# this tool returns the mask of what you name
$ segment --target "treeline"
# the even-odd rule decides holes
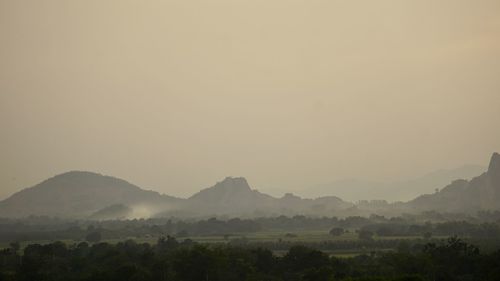
[[[139,244],[131,240],[112,245],[104,243],[89,244],[85,242],[68,246],[60,242],[44,245],[35,244],[27,246],[21,255],[18,245],[14,243],[11,248],[0,251],[0,281],[7,281],[129,281],[167,281],[216,281],[255,281],[259,280],[314,281],[332,281],[336,280],[355,281],[448,281],[468,280],[495,281],[500,280],[500,251],[487,254],[481,253],[477,247],[470,245],[456,238],[450,238],[445,243],[421,245],[418,251],[408,251],[380,252],[348,258],[331,257],[320,251],[302,246],[294,246],[282,256],[276,256],[270,250],[262,248],[248,248],[225,245],[200,245],[189,241],[179,242],[173,237],[159,239],[157,245]]]
[[[132,237],[158,237],[168,235],[178,237],[217,235],[226,236],[272,230],[278,230],[289,232],[304,230],[321,230],[327,232],[335,228],[336,231],[330,233],[340,235],[345,231],[355,232],[360,231],[383,237],[408,236],[419,236],[427,239],[433,236],[455,236],[483,239],[496,238],[500,237],[499,221],[493,222],[486,222],[479,220],[430,221],[423,221],[421,217],[407,216],[388,218],[381,216],[373,215],[369,217],[356,216],[343,218],[329,217],[315,218],[303,216],[245,219],[234,218],[230,219],[181,220],[173,218],[164,218],[129,220],[91,221],[68,221],[55,218],[39,217],[33,217],[15,220],[11,219],[0,219],[0,242],[44,240],[85,240],[88,235],[98,233],[102,239],[122,239]]]
[[[421,239],[379,239],[343,240],[321,241],[294,241],[290,240],[266,241],[249,241],[243,238],[236,238],[228,241],[227,245],[249,248],[259,247],[268,249],[274,251],[287,251],[296,246],[306,246],[312,249],[328,252],[343,253],[355,252],[358,253],[367,253],[376,252],[389,249],[398,249],[410,252],[419,252],[425,240]],[[494,246],[496,246],[495,251],[500,246],[500,241],[495,241]],[[443,239],[434,239],[431,241],[440,241]]]
[[[488,239],[500,237],[500,228],[498,224],[494,223],[487,223],[475,224],[464,221],[451,221],[449,222],[438,223],[434,224],[428,223],[420,225],[400,223],[401,224],[381,223],[369,224],[362,227],[361,230],[369,231],[379,236],[385,236],[389,237],[400,236],[410,236],[421,235],[426,238],[430,238],[434,235],[441,236],[456,236]]]

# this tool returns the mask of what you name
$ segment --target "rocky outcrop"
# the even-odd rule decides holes
[[[496,153],[494,153],[491,158],[490,163],[488,169],[488,176],[490,179],[493,188],[495,188],[500,191],[500,154]]]
[[[494,153],[491,158],[488,171],[479,176],[474,178],[469,181],[465,180],[457,180],[445,187],[440,191],[434,194],[422,195],[407,203],[408,208],[419,210],[432,210],[449,212],[472,213],[481,210],[500,210],[500,154]]]

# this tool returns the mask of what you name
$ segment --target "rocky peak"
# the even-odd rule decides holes
[[[490,162],[488,170],[489,173],[496,173],[500,172],[500,154],[499,154],[495,152],[492,156]]]
[[[488,174],[494,187],[500,189],[500,154],[499,154],[495,152],[492,156],[490,162],[488,169]]]
[[[251,190],[251,189],[246,179],[242,177],[227,177],[222,181],[217,183],[214,187],[224,189],[230,189],[247,190]]]
[[[190,197],[190,199],[203,200],[210,196],[211,200],[216,200],[231,195],[240,194],[248,194],[252,192],[252,191],[245,178],[241,177],[226,177],[222,182],[217,182],[214,186],[204,189]]]
[[[292,193],[285,193],[281,199],[286,200],[301,200],[301,197],[297,196]]]

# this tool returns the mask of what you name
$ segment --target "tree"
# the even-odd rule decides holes
[[[16,254],[17,254],[20,249],[20,243],[16,241],[17,242],[12,242],[10,243],[10,247],[15,255]]]
[[[329,265],[330,261],[328,255],[320,251],[309,248],[305,246],[292,246],[282,260],[283,264],[288,267],[288,269],[292,271],[297,272],[303,271],[307,269],[318,268]]]
[[[167,251],[172,250],[178,247],[179,243],[175,238],[169,235],[166,236],[168,237],[161,237],[159,238],[157,243],[157,247],[159,251]]]
[[[343,234],[344,233],[344,229],[339,227],[336,227],[332,228],[329,232],[330,235],[335,236],[339,236]]]

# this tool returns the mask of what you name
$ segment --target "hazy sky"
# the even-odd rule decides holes
[[[70,170],[89,170],[123,178],[143,187],[178,196],[186,196],[227,176],[245,176],[254,187],[265,191],[312,185],[344,178],[383,180],[408,178],[441,168],[452,168],[467,163],[486,165],[492,152],[500,150],[500,1],[429,1],[241,0],[116,1],[40,1],[0,0],[0,198],[52,176]]]

